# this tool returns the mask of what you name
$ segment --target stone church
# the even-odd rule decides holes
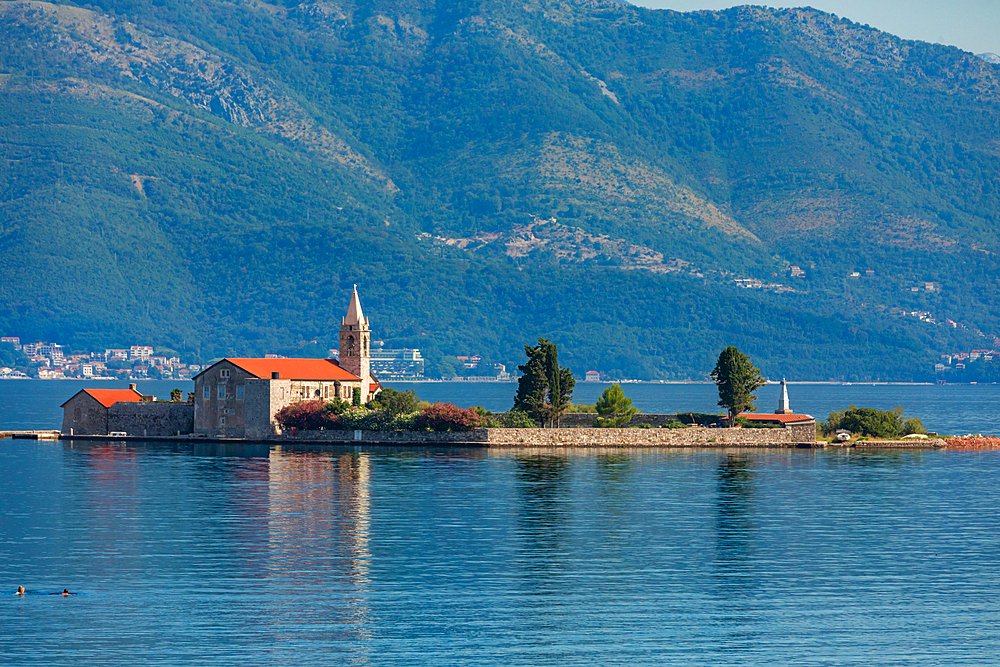
[[[370,372],[370,322],[363,314],[358,293],[355,285],[346,315],[342,319],[339,337],[339,360],[321,359],[224,358],[194,377],[194,433],[211,437],[265,438],[281,430],[273,418],[279,410],[293,403],[309,400],[330,400],[336,397],[351,402],[365,403],[382,388]]]

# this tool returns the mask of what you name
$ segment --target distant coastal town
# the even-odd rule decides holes
[[[0,355],[0,379],[67,379],[112,380],[168,379],[191,380],[211,364],[187,363],[178,356],[158,353],[152,345],[139,344],[126,347],[69,353],[63,344],[51,342],[22,343],[19,336],[2,336],[0,340],[0,353],[5,346],[14,355],[9,355],[6,364]],[[425,374],[425,362],[420,349],[386,349],[381,341],[373,341],[370,356],[372,373],[384,381],[414,381],[442,379],[471,382],[509,382],[516,379],[502,363],[485,363],[480,355],[456,355],[453,361],[459,372],[453,377],[433,377]],[[1000,350],[983,348],[942,354],[934,366],[935,375],[945,381],[956,372],[962,372],[971,364],[991,364],[1000,361]],[[580,378],[587,382],[624,381],[597,370],[588,370]],[[265,359],[281,359],[286,357],[279,354],[264,354]],[[329,358],[338,358],[339,350],[329,349]],[[20,363],[14,363],[15,357],[20,357]]]
[[[46,342],[24,343],[16,336],[0,336],[0,344],[21,356],[22,364],[0,365],[0,379],[82,379],[103,380],[172,379],[191,380],[209,365],[197,363],[187,363],[177,356],[158,354],[153,346],[140,344],[126,347],[76,353],[68,353],[62,344]],[[425,379],[425,362],[419,349],[386,349],[376,342],[370,352],[372,372],[384,379],[400,381]],[[468,376],[461,378],[471,381],[509,381],[511,377],[502,364],[495,364],[480,376]],[[467,369],[479,369],[481,356],[456,356],[457,361]],[[265,359],[283,359],[285,355],[265,354]],[[330,349],[330,358],[339,357],[339,350]]]

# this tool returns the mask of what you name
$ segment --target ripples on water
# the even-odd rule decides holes
[[[0,442],[0,587],[26,586],[28,596],[0,596],[0,664],[209,664],[488,665],[997,664],[1000,647],[998,479],[1000,452],[835,453],[795,451],[620,451],[354,450],[294,451],[258,446],[249,457],[206,446],[47,444]],[[71,598],[45,594],[67,587],[81,593]]]

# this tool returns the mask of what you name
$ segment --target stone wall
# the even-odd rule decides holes
[[[194,403],[189,403],[158,401],[156,402],[118,402],[108,409],[108,429],[105,433],[116,432],[124,432],[131,436],[146,436],[153,437],[192,434],[194,422]]]
[[[787,425],[784,429],[790,432],[792,438],[799,442],[815,442],[817,434],[817,426],[815,420],[806,424],[792,425]]]
[[[380,432],[370,431],[302,431],[295,434],[284,434],[281,438],[293,441],[334,442],[361,442],[391,444],[431,444],[463,443],[497,447],[569,446],[574,447],[691,447],[731,446],[752,447],[787,446],[815,442],[815,429],[811,433],[789,429],[724,429],[702,428],[668,429],[645,429],[562,428],[558,429],[478,429],[467,432],[445,433],[413,431]]]
[[[338,443],[359,442],[394,444],[420,444],[451,443],[488,444],[489,432],[503,429],[478,429],[468,432],[397,431],[361,431],[345,430],[299,431],[294,434],[286,432],[276,438],[292,441],[336,442]]]
[[[647,429],[625,428],[615,429],[593,428],[563,428],[559,429],[488,429],[488,444],[493,447],[569,446],[576,447],[681,447],[732,446],[752,447],[785,446],[815,442],[815,432],[811,438],[797,439],[791,429],[726,429],[700,428],[666,429],[653,428]]]

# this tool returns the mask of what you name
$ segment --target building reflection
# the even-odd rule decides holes
[[[125,563],[140,556],[143,528],[140,518],[142,512],[140,488],[142,484],[140,469],[135,452],[119,444],[103,443],[92,445],[88,443],[82,447],[74,447],[83,455],[82,461],[88,472],[80,478],[85,481],[80,498],[86,509],[80,513],[88,522],[87,530],[91,539],[105,550],[106,557],[97,563],[95,567],[105,570],[117,570]]]
[[[371,528],[371,460],[367,453],[292,452],[273,446],[269,457],[268,508],[269,543],[268,576],[297,595],[308,594],[317,604],[286,610],[297,622],[332,640],[350,640],[356,653],[355,662],[366,662],[371,619],[370,598],[372,555],[370,550]]]

